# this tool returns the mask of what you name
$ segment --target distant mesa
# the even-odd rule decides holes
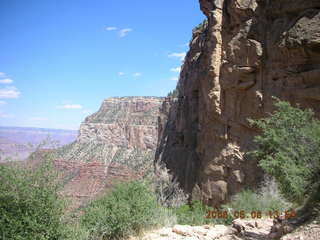
[[[153,162],[157,141],[158,132],[157,128],[157,124],[159,109],[164,99],[160,97],[132,97],[114,97],[104,100],[99,110],[95,113],[87,117],[80,127],[79,135],[73,143],[65,146],[61,149],[61,153],[65,161],[80,162],[99,162],[103,163],[107,166],[112,163],[119,163],[138,171],[143,171],[149,169]]]

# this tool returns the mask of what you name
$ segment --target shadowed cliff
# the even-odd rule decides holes
[[[259,132],[250,126],[248,118],[258,119],[265,116],[274,110],[272,97],[274,96],[305,108],[313,108],[318,118],[320,111],[320,93],[318,80],[320,76],[320,1],[266,0],[200,0],[201,9],[207,18],[207,22],[194,29],[189,51],[183,65],[178,86],[179,95],[177,99],[166,99],[160,112],[159,137],[156,160],[164,162],[176,177],[186,191],[193,194],[193,198],[200,198],[210,205],[217,206],[229,200],[230,196],[238,192],[245,186],[255,186],[261,179],[263,172],[257,166],[257,162],[246,154],[253,146],[253,137]]]

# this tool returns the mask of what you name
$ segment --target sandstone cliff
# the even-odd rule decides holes
[[[208,204],[216,206],[228,200],[230,196],[245,186],[254,186],[263,175],[255,161],[246,154],[253,146],[253,138],[258,132],[248,124],[248,118],[260,118],[273,110],[273,96],[313,109],[318,117],[320,113],[320,87],[319,83],[320,75],[320,0],[200,0],[201,9],[207,18],[206,22],[194,30],[190,48],[185,60],[178,85],[179,95],[178,99],[167,99],[163,104],[159,120],[159,140],[155,161],[163,161],[178,179],[184,189],[205,200]]]
[[[105,100],[99,110],[99,111],[87,117],[80,127],[79,136],[75,142],[62,148],[61,152],[63,161],[76,162],[99,162],[104,163],[106,167],[111,163],[116,163],[125,165],[136,170],[142,170],[147,169],[152,165],[157,141],[157,118],[162,100],[162,98],[150,97],[123,97],[119,98],[110,98]]]

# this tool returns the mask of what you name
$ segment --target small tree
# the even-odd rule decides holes
[[[320,168],[320,121],[314,118],[314,114],[310,109],[304,110],[293,107],[287,102],[278,100],[275,104],[277,109],[271,116],[258,120],[250,120],[251,124],[261,129],[263,134],[256,136],[254,140],[257,145],[257,149],[250,153],[259,160],[259,165],[269,174],[275,177],[279,184],[279,188],[286,198],[293,202],[302,203],[305,199],[307,195],[313,198],[318,196],[319,192]]]
[[[65,205],[58,193],[58,185],[56,179],[56,175],[52,165],[52,159],[49,159],[35,169],[21,167],[13,165],[0,165],[0,239],[8,239],[16,240],[25,239],[27,240],[66,239],[66,230],[64,225],[61,220],[64,212]]]
[[[81,218],[81,222],[84,227],[90,231],[92,239],[120,239],[125,238],[131,235],[140,233],[143,229],[157,225],[160,210],[155,197],[150,188],[145,182],[139,181],[133,181],[131,182],[124,182],[119,184],[109,193],[107,193],[98,199],[91,202],[84,210],[84,214]]]
[[[169,97],[176,98],[178,97],[179,93],[177,88],[175,89],[174,90],[169,92],[167,96]]]

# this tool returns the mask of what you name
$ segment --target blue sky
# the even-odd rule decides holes
[[[0,126],[22,126],[52,128],[77,129],[86,116],[98,110],[104,98],[116,96],[164,96],[175,87],[183,57],[188,50],[188,43],[191,38],[193,28],[205,18],[199,8],[199,0],[164,0],[158,1],[140,0],[0,0]]]

